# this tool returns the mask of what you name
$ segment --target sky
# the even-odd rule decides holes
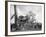
[[[38,5],[40,6],[34,5],[16,5],[16,9],[17,13],[18,16],[23,15],[23,16],[28,15],[29,15],[29,12],[31,12],[35,14],[35,18],[37,22],[42,22],[42,6]],[[14,5],[11,5],[10,10],[11,10],[10,15],[11,17],[14,13],[16,11],[14,9]],[[13,17],[12,22],[14,22],[14,18]]]

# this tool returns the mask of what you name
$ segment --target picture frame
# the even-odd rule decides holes
[[[25,2],[25,1],[5,1],[5,36],[23,36],[23,35],[37,35],[38,34],[40,35],[40,34],[45,34],[45,3],[42,3],[42,2]],[[33,7],[31,8],[31,12],[32,10],[34,11],[36,9],[36,12],[37,12],[37,9],[42,9],[39,17],[42,16],[41,19],[39,18],[41,22],[41,19],[42,19],[42,27],[41,26],[42,30],[40,31],[38,29],[36,29],[36,32],[34,28],[33,29],[31,29],[32,31],[30,31],[30,29],[29,29],[29,32],[27,28],[29,27],[26,25],[26,27],[23,26],[23,27],[20,28],[19,26],[20,30],[18,30],[16,31],[16,28],[14,32],[14,28],[13,28],[13,30],[12,30],[12,26],[14,27],[14,26],[18,27],[16,26],[18,23],[16,22],[18,20],[17,15],[19,16],[19,14],[16,15],[16,10],[18,10],[17,8],[19,8],[20,9],[20,13],[21,11],[23,12],[24,10],[23,9],[25,9],[25,7],[27,8],[28,5],[30,11],[30,7],[32,7],[30,5],[33,5]],[[16,20],[14,20],[16,24],[16,25],[13,26],[13,25],[10,25],[11,24],[11,21],[10,21],[13,17],[9,17],[12,16],[11,14],[15,14],[15,15],[12,15],[15,16],[16,18],[15,18]],[[15,13],[11,13],[12,12],[13,8],[11,7],[9,7],[13,5],[14,6]],[[41,5],[41,7],[40,8],[37,8],[37,6],[39,7]],[[34,7],[34,5],[36,5],[36,7]],[[21,13],[20,15],[22,14],[23,15],[23,13]],[[9,9],[12,8],[12,10]],[[23,29],[23,27],[26,29]],[[15,7],[17,7],[16,9]],[[28,9],[26,11],[28,11]],[[25,21],[24,21],[23,24]],[[18,5],[16,6],[16,5]],[[27,5],[25,6],[25,5]],[[22,8],[24,8],[22,9]],[[24,12],[26,14],[26,13]],[[27,13],[28,14],[28,12]],[[32,13],[31,13],[33,15]],[[13,23],[13,21],[12,22]],[[21,29],[22,28],[22,30]],[[23,5],[24,5],[24,6]],[[20,7],[20,8],[19,7]],[[21,9],[20,8],[21,8]],[[22,10],[21,10],[22,9]],[[34,9],[34,10],[33,10]],[[11,11],[11,12],[10,12]],[[39,11],[40,12],[40,11]],[[38,13],[37,13],[38,14]],[[16,15],[16,16],[15,15]],[[34,15],[35,16],[35,15]],[[42,18],[43,18],[43,19]],[[21,23],[21,22],[20,22]],[[26,28],[27,27],[27,28]],[[36,27],[37,28],[37,27]],[[39,28],[39,27],[38,27]],[[38,30],[38,31],[37,31]]]

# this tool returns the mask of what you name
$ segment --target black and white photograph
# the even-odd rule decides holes
[[[42,19],[40,18],[42,18],[41,14],[42,16],[41,9],[42,9],[41,6],[37,6],[33,5],[34,6],[30,5],[11,5],[11,7],[14,6],[14,12],[16,13],[12,13],[13,10],[12,9],[10,15],[11,13],[11,21],[10,19],[11,25],[11,29],[12,33],[14,31],[30,31],[33,30],[31,31],[37,30],[41,30],[42,28]]]
[[[7,5],[8,9],[8,35],[14,35],[27,34],[31,34],[44,33],[44,4],[43,3],[39,4],[41,3],[32,3],[24,2],[26,3],[20,2],[8,2],[8,7]]]

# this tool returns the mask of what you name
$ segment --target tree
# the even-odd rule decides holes
[[[35,18],[35,14],[33,12],[29,11],[28,17],[30,17],[30,20],[29,20],[32,24],[36,19]]]

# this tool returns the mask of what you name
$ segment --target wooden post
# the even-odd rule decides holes
[[[16,9],[16,5],[14,5],[14,9],[15,15],[15,25],[14,25],[16,29],[17,25],[17,14]]]

